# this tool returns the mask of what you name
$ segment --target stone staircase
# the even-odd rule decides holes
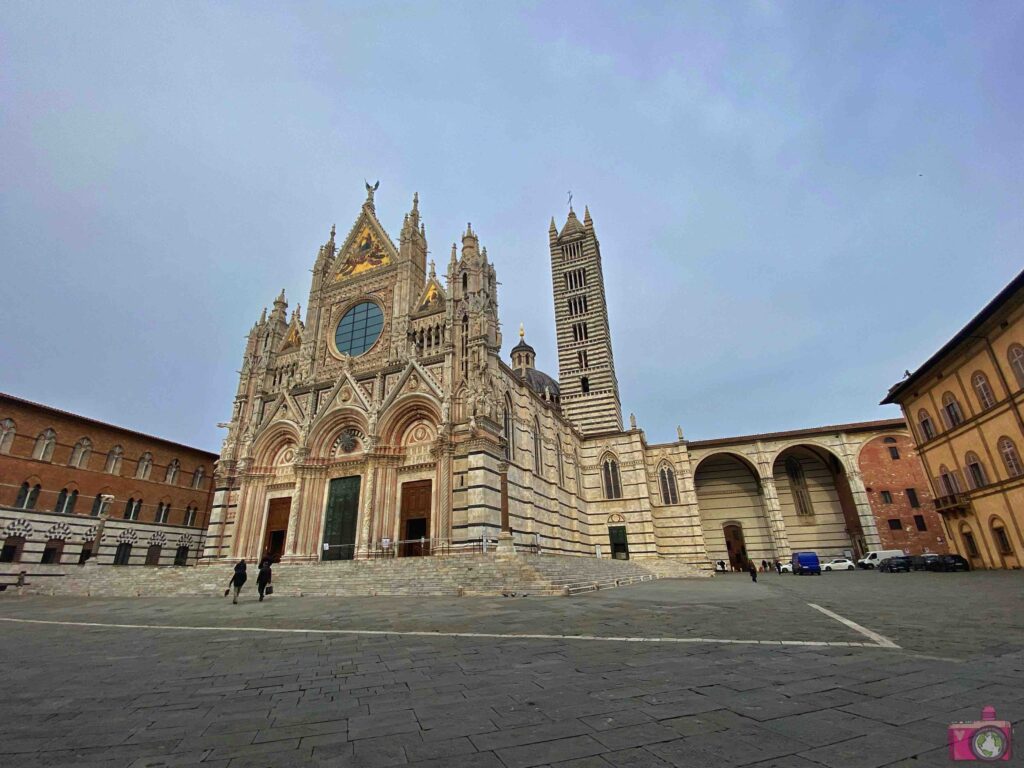
[[[321,562],[275,566],[273,582],[276,596],[359,596],[394,595],[439,596],[488,595],[493,596],[572,595],[647,581],[657,578],[687,578],[707,575],[698,568],[677,561],[643,560],[624,561],[552,554],[480,555]],[[28,585],[21,588],[21,593],[120,597],[147,596],[222,595],[232,574],[232,564],[221,563],[184,568],[160,567],[64,566],[18,565],[29,572]],[[251,564],[247,589],[255,589],[256,568]],[[18,592],[10,589],[3,596]]]

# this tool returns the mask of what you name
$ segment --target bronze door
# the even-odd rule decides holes
[[[402,487],[399,536],[403,542],[399,554],[404,557],[424,556],[430,554],[430,513],[432,484],[430,480],[403,483]]]

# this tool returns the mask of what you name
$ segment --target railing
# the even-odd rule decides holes
[[[482,554],[496,551],[498,540],[489,538],[466,542],[453,542],[449,539],[420,537],[413,539],[399,540],[383,539],[373,543],[367,548],[357,548],[355,544],[335,545],[323,543],[322,561],[361,559],[388,559],[398,557],[439,556],[452,556]],[[538,554],[542,551],[539,536],[535,535],[532,542],[514,541],[514,548],[517,553],[525,553]]]
[[[935,504],[937,512],[970,511],[971,507],[970,498],[967,494],[961,493],[956,493],[940,497],[935,499]]]

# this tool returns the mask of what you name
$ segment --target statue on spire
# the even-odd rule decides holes
[[[368,204],[372,207],[374,204],[374,195],[379,187],[379,181],[378,179],[372,187],[369,183],[364,180],[364,182],[367,192],[367,197],[366,204]]]

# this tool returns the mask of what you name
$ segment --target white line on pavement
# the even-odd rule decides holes
[[[873,640],[875,645],[885,648],[892,648],[896,649],[901,648],[897,644],[885,637],[852,621],[841,616],[821,606],[812,603],[808,603],[809,606],[838,621],[858,632]]]
[[[558,640],[636,643],[688,643],[793,646],[891,648],[899,648],[894,644],[886,645],[882,643],[811,641],[657,637],[627,637],[580,635],[535,634],[511,634],[425,631],[317,629],[291,628],[237,627],[124,624],[26,619],[7,617],[0,617],[0,621],[16,623],[120,629],[277,633],[339,635],[436,637],[528,640]]]

